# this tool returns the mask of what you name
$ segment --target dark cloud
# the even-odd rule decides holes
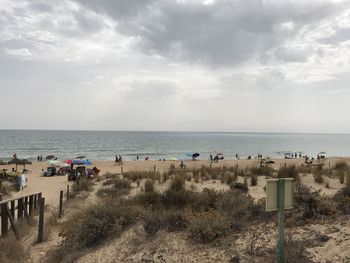
[[[85,1],[79,1],[83,5],[110,16],[118,22],[117,30],[128,36],[134,36],[139,39],[138,46],[145,54],[156,54],[166,57],[218,66],[227,65],[233,65],[248,59],[257,59],[264,62],[268,59],[265,53],[282,45],[294,36],[298,30],[305,25],[316,23],[335,14],[345,6],[329,2],[309,1],[288,1],[274,2],[251,0],[241,1],[221,0],[209,5],[205,5],[199,1],[186,1],[180,2],[172,0],[136,1]],[[299,52],[287,52],[281,50],[274,55],[281,55],[283,60],[302,61],[305,55]],[[290,23],[292,28],[283,28],[283,23]]]

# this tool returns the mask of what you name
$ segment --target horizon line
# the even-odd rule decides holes
[[[291,131],[217,131],[195,130],[187,130],[189,131],[181,130],[124,130],[102,129],[101,130],[95,129],[6,129],[0,128],[0,131],[69,131],[76,132],[74,131],[81,132],[163,132],[194,133],[233,133],[238,134],[242,133],[251,134],[303,134],[336,135],[350,135],[350,132],[313,132]]]

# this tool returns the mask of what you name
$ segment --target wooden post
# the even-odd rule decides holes
[[[60,191],[59,207],[59,217],[62,217],[63,215],[63,191]]]
[[[8,232],[8,224],[7,203],[1,205],[1,236],[3,237],[7,236]]]
[[[25,197],[24,207],[25,209],[24,210],[28,211],[28,197],[29,196]]]
[[[44,216],[45,202],[45,198],[40,198],[39,203],[39,220],[38,237],[38,243],[41,243],[43,241],[44,225]]]
[[[23,217],[23,198],[20,198],[16,201],[18,202],[17,205],[18,217],[18,221],[21,221]]]
[[[38,203],[37,198],[37,194],[35,194],[34,197],[34,210],[35,210],[37,206],[37,201]]]
[[[68,202],[69,198],[69,190],[70,186],[68,184],[67,187],[67,196],[66,197]]]
[[[285,213],[284,209],[285,197],[285,180],[284,178],[280,178],[278,184],[278,219],[279,223],[278,228],[278,262],[281,263],[285,263],[285,235],[284,231],[285,227]]]
[[[156,165],[154,165],[154,175],[156,172]]]
[[[32,216],[33,212],[33,195],[29,196],[29,215]]]
[[[10,206],[11,206],[10,211],[11,209],[11,213],[13,220],[15,217],[15,201],[11,201]]]
[[[123,166],[121,166],[121,174],[123,174]]]

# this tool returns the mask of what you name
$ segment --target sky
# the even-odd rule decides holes
[[[285,132],[350,133],[349,115],[350,111],[350,1],[302,0],[100,0],[0,0],[0,77],[1,129],[137,130],[186,131]]]

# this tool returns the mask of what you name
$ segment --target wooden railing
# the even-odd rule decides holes
[[[19,197],[2,201],[0,201],[1,217],[0,215],[1,227],[1,237],[7,236],[10,228],[11,227],[14,232],[17,239],[19,238],[19,234],[16,226],[16,222],[23,221],[24,217],[26,218],[29,224],[30,224],[34,213],[37,209],[39,207],[39,203],[42,196],[41,192],[31,194]]]

